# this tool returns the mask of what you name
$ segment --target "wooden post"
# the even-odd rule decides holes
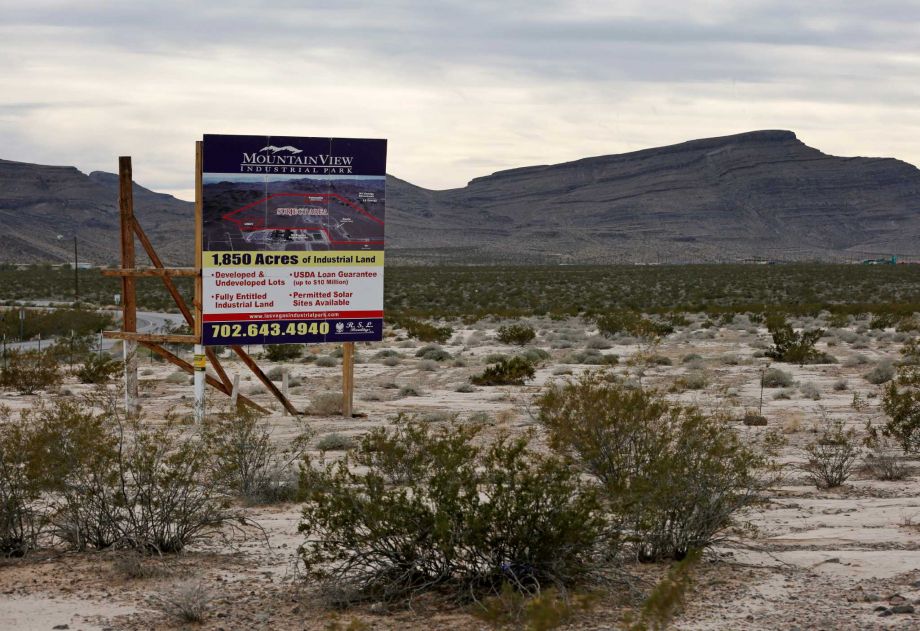
[[[289,396],[289,374],[287,370],[284,370],[282,377],[282,394],[287,400]],[[285,415],[290,415],[286,411]]]
[[[353,412],[354,369],[354,342],[344,342],[343,347],[342,370],[343,402],[342,407],[343,416],[351,419]]]
[[[256,363],[245,351],[241,346],[235,345],[230,347],[250,370],[251,370],[291,415],[298,416],[300,413],[266,375]]]
[[[143,341],[140,343],[190,375],[195,371],[193,365],[182,359],[155,343]],[[232,392],[226,388],[222,382],[210,375],[206,375],[206,383],[226,395],[230,396]],[[238,401],[258,411],[263,414],[268,414],[269,410],[265,409],[241,394],[238,394]]]
[[[133,181],[131,157],[122,155],[119,159],[119,197],[121,252],[121,268],[135,268],[133,196]],[[125,396],[126,416],[135,418],[139,413],[138,397],[137,342],[133,340],[123,340],[123,347],[125,384]],[[125,275],[122,279],[123,313],[123,331],[127,333],[137,333],[135,278]]]
[[[231,408],[235,409],[237,407],[240,387],[240,378],[239,374],[234,374],[232,383],[231,398]]]

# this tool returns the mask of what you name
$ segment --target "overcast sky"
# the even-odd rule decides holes
[[[791,129],[808,144],[835,155],[893,156],[920,165],[920,3],[916,0],[633,0],[604,2],[523,0],[232,1],[178,0],[92,1],[0,0],[0,158],[37,163],[74,165],[84,171],[116,169],[118,155],[133,155],[136,180],[149,187],[190,199],[193,182],[193,142],[204,133],[225,133],[388,138],[388,172],[429,189],[463,186],[470,178],[511,167],[551,163],[757,129]]]

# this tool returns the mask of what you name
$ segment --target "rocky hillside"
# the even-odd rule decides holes
[[[391,261],[419,263],[449,262],[467,264],[502,262],[520,263],[703,262],[755,259],[788,260],[852,260],[894,254],[918,258],[920,246],[920,169],[891,158],[844,158],[829,156],[802,143],[790,131],[759,131],[616,155],[589,158],[567,163],[514,169],[475,179],[461,189],[430,191],[393,177],[387,179],[387,238]],[[117,259],[117,177],[104,173],[83,174],[71,167],[44,167],[0,160],[0,213],[5,229],[0,238],[0,261],[69,261],[72,234],[80,238],[82,259],[108,263]],[[190,262],[192,204],[135,186],[136,213],[163,256],[178,264]]]
[[[4,229],[0,235],[0,262],[73,262],[73,237],[78,236],[79,261],[97,264],[117,262],[119,255],[118,178],[112,173],[96,172],[86,175],[73,167],[45,166],[0,160],[0,220]],[[161,257],[173,264],[191,262],[193,243],[193,204],[165,194],[156,193],[135,184],[134,189],[135,212],[142,226],[153,241]],[[143,252],[138,244],[138,262],[146,262]]]
[[[920,251],[920,169],[895,159],[832,157],[802,143],[790,131],[760,131],[623,154],[589,158],[562,164],[514,169],[474,179],[465,188],[432,192],[393,178],[388,191],[388,243],[406,259],[422,261],[437,259],[473,263],[483,260],[550,262],[660,262],[730,261],[757,258],[780,260],[851,260],[886,254],[914,255]]]

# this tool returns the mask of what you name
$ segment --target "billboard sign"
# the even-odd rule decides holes
[[[202,194],[202,343],[206,345],[272,344],[368,341],[382,340],[386,140],[261,136],[205,135],[203,145]]]

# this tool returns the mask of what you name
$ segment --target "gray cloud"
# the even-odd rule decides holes
[[[371,4],[348,0],[314,6],[301,2],[71,2],[38,0],[4,8],[0,45],[5,71],[0,78],[0,127],[6,159],[38,160],[52,155],[86,169],[111,167],[104,162],[119,152],[143,153],[154,164],[146,184],[186,191],[177,185],[189,162],[187,146],[203,132],[270,132],[390,136],[392,171],[421,185],[454,186],[483,173],[477,169],[548,162],[760,127],[790,127],[828,152],[889,154],[920,163],[918,117],[913,108],[920,94],[920,5],[909,0],[711,1],[625,0],[620,2],[544,1],[399,1]]]

